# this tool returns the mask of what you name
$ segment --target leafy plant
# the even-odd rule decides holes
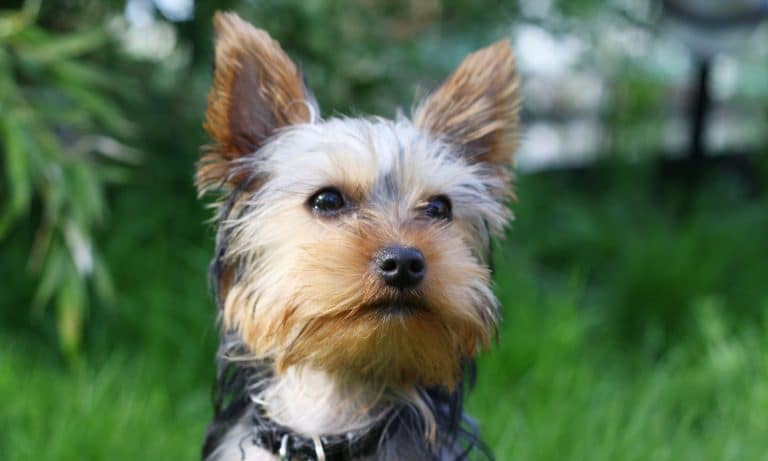
[[[109,71],[91,61],[88,57],[109,45],[111,39],[103,29],[89,26],[86,30],[66,33],[51,32],[37,23],[41,0],[27,0],[21,9],[0,14],[0,153],[2,157],[0,192],[0,240],[7,239],[10,231],[23,220],[30,222],[35,233],[27,267],[40,277],[32,305],[39,309],[51,304],[55,305],[61,349],[71,360],[77,357],[84,317],[92,292],[102,301],[108,301],[112,294],[108,272],[93,242],[94,229],[104,220],[107,209],[104,185],[124,179],[129,171],[125,164],[137,161],[137,153],[123,145],[116,139],[130,136],[133,127],[123,114],[115,99],[116,79]]]

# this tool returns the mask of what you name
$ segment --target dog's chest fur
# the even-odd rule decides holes
[[[436,455],[432,454],[422,432],[431,431],[436,434],[450,425],[445,421],[431,421],[432,426],[442,422],[443,429],[391,418],[390,410],[397,405],[397,397],[373,393],[364,385],[337,382],[325,372],[305,369],[291,369],[277,378],[270,378],[252,388],[262,388],[249,393],[249,403],[220,440],[216,441],[217,447],[206,457],[206,461],[267,461],[278,460],[277,456],[254,443],[253,414],[258,403],[272,420],[307,437],[331,433],[363,432],[389,418],[386,424],[403,425],[396,430],[386,431],[373,454],[359,458],[354,461],[423,461],[427,459],[442,460],[456,459],[461,438],[457,432],[450,443],[442,443]],[[423,408],[412,408],[409,416],[419,419],[426,418],[444,418],[449,415],[434,415],[430,413],[430,403],[412,395],[410,400],[422,403]],[[442,433],[442,438],[447,438],[448,434]]]

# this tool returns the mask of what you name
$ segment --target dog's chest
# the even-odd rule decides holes
[[[258,436],[256,427],[263,427],[263,424],[254,423],[254,415],[264,413],[280,425],[291,429],[294,433],[310,435],[317,434],[342,434],[356,431],[362,436],[371,436],[367,431],[378,426],[390,427],[392,422],[388,417],[390,405],[381,396],[381,392],[372,392],[367,387],[335,381],[325,373],[306,369],[299,371],[290,369],[278,378],[273,378],[263,390],[251,396],[253,403],[227,433],[206,461],[275,461],[280,457],[253,442]],[[401,427],[381,440],[372,442],[372,453],[354,459],[354,461],[423,461],[430,456],[425,454],[425,444],[422,434],[415,435],[408,427]],[[292,457],[298,461],[306,461],[306,457]],[[326,461],[335,461],[334,456],[327,456]],[[271,434],[266,439],[280,439]],[[320,455],[313,458],[319,461],[324,458]]]

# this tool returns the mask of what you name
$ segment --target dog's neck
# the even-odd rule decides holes
[[[243,356],[244,347],[235,335],[225,335],[220,349],[219,368],[214,394],[215,414],[214,421],[209,427],[203,452],[206,460],[273,460],[277,458],[257,446],[255,442],[261,427],[276,425],[311,442],[317,437],[338,434],[362,438],[373,437],[378,440],[371,455],[353,458],[368,461],[422,461],[428,459],[462,459],[461,452],[475,448],[483,449],[471,422],[463,417],[461,401],[461,385],[450,392],[436,388],[395,389],[378,385],[367,380],[343,378],[309,367],[291,368],[282,373],[276,373],[270,360],[250,360]],[[273,422],[258,421],[262,417]]]
[[[348,380],[342,380],[325,372],[305,367],[299,368],[292,367],[277,377],[271,378],[271,383],[253,397],[265,408],[268,417],[280,424],[309,437],[327,434],[351,432],[362,430],[375,424],[387,415],[388,410],[394,405],[393,399],[384,395],[384,391],[359,382]]]

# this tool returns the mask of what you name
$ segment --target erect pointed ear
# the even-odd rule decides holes
[[[467,56],[454,73],[417,108],[414,115],[414,122],[417,127],[454,144],[461,146],[463,155],[471,162],[483,162],[502,167],[513,163],[517,143],[519,123],[519,107],[518,84],[513,53],[508,40],[503,40]]]
[[[210,189],[223,189],[235,187],[244,179],[244,174],[235,168],[235,160],[257,151],[277,129],[294,124],[311,122],[317,113],[316,101],[305,86],[301,73],[276,42],[265,31],[255,28],[233,13],[216,13],[214,18],[215,32],[215,67],[213,85],[208,97],[208,106],[205,116],[204,128],[215,143],[205,148],[205,153],[199,163],[196,175],[196,184],[200,193]]]

